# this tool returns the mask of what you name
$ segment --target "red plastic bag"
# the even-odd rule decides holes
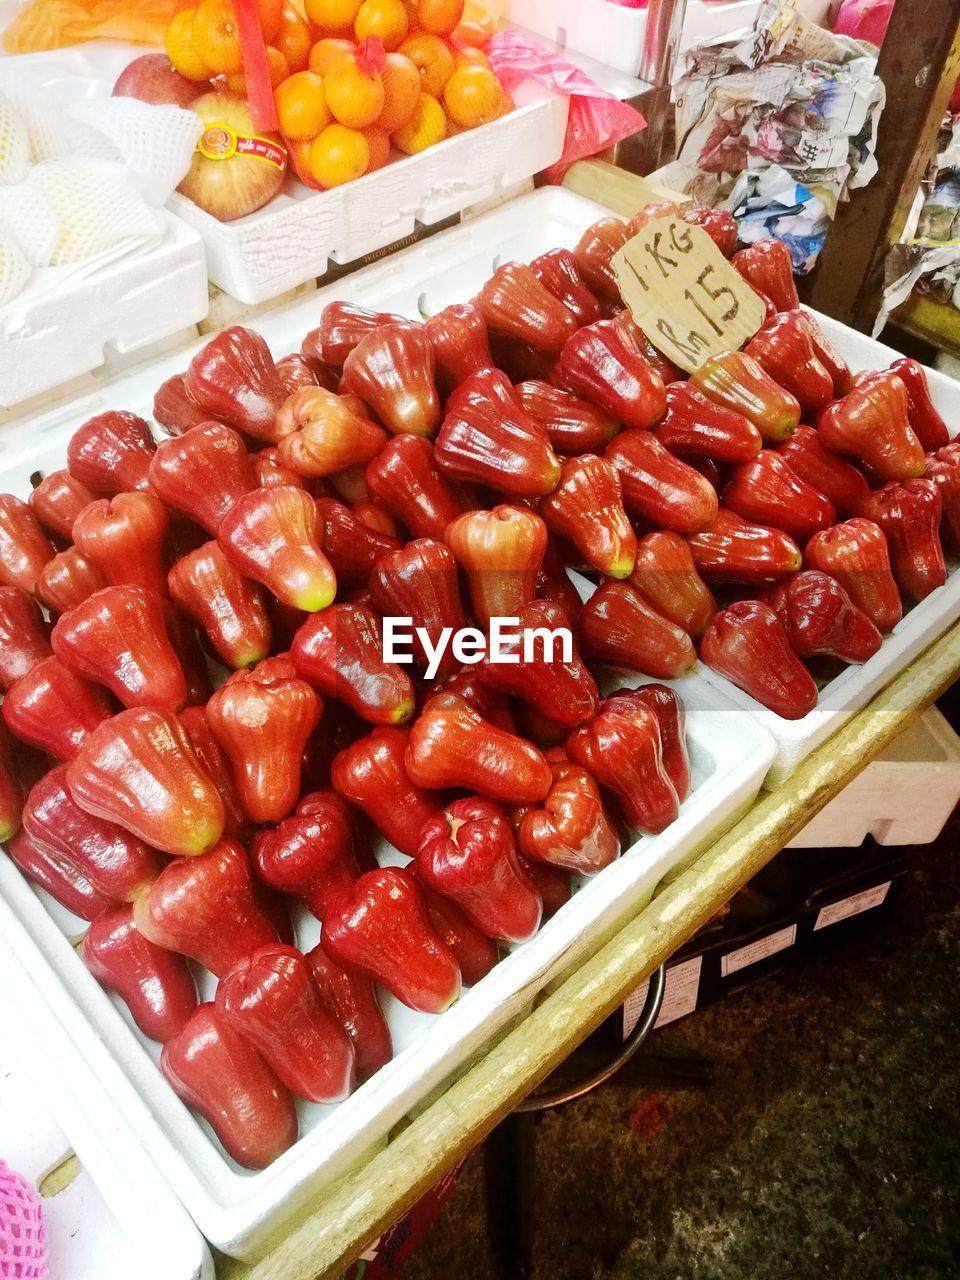
[[[588,77],[584,72],[559,55],[546,49],[536,38],[517,29],[508,29],[496,33],[486,42],[485,50],[506,92],[511,94],[524,80],[531,79],[571,99],[563,156],[546,174],[548,182],[559,183],[570,166],[576,161],[594,155],[646,126],[644,118],[635,108],[619,100]]]

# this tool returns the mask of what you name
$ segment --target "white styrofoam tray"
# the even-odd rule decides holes
[[[0,859],[0,928],[12,912],[29,931],[51,966],[42,976],[46,995],[70,1026],[71,1035],[108,1090],[119,1113],[143,1141],[208,1238],[226,1250],[249,1255],[262,1246],[270,1230],[318,1184],[362,1160],[403,1116],[487,1043],[497,1030],[528,1008],[538,990],[581,955],[621,917],[648,898],[659,880],[741,813],[753,799],[773,756],[772,742],[749,715],[731,709],[727,699],[694,676],[679,684],[688,708],[695,787],[677,822],[659,837],[641,839],[620,861],[585,886],[528,945],[519,949],[439,1019],[415,1014],[389,998],[386,1004],[399,1055],[340,1108],[303,1108],[305,1137],[267,1170],[255,1175],[237,1170],[162,1080],[155,1065],[156,1047],[149,1053],[112,1002],[81,965],[68,941],[84,927],[35,895],[8,861]],[[421,305],[431,312],[474,293],[488,276],[496,256],[530,258],[550,247],[574,244],[599,209],[591,203],[554,188],[525,197],[263,318],[258,326],[277,356],[297,347],[304,333],[317,323],[323,305],[335,296],[416,316]],[[0,430],[0,488],[25,493],[31,472],[61,466],[69,434],[87,417],[106,408],[128,408],[149,417],[153,389],[192,358],[192,348],[127,375],[81,399]]]
[[[123,1123],[113,1119],[102,1086],[35,984],[36,972],[44,970],[44,961],[26,931],[15,921],[0,934],[0,957],[5,979],[0,989],[0,1020],[5,1031],[0,1046],[0,1156],[37,1186],[73,1152],[82,1166],[66,1187],[43,1200],[50,1280],[126,1280],[134,1274],[142,1280],[213,1280],[213,1262],[200,1234],[133,1134]]]

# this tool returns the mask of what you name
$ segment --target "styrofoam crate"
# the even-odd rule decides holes
[[[43,1199],[50,1280],[124,1280],[134,1274],[144,1280],[213,1280],[213,1263],[202,1237],[132,1133],[112,1118],[102,1087],[35,985],[34,975],[45,963],[28,935],[16,924],[0,936],[0,957],[5,979],[0,989],[0,1019],[5,1030],[0,1047],[0,1154],[9,1165],[39,1186],[74,1153],[81,1168],[67,1185]]]
[[[229,1252],[252,1256],[320,1183],[337,1177],[370,1154],[398,1121],[528,1009],[537,992],[600,941],[622,917],[647,901],[658,881],[743,813],[754,798],[773,756],[773,743],[751,716],[731,708],[728,700],[694,676],[678,684],[687,705],[695,787],[676,822],[658,837],[641,839],[613,866],[587,884],[530,942],[518,949],[443,1016],[417,1015],[390,998],[385,1003],[399,1056],[339,1107],[302,1107],[304,1137],[268,1169],[256,1174],[240,1171],[166,1085],[155,1066],[156,1048],[148,1049],[112,1001],[84,969],[68,940],[84,927],[35,893],[6,859],[0,860],[0,932],[14,919],[26,927],[48,963],[36,975],[48,999],[110,1095],[117,1117],[136,1132],[209,1240]],[[258,326],[277,356],[295,347],[331,298],[340,297],[417,316],[421,304],[431,311],[476,292],[500,256],[529,258],[557,244],[571,246],[597,214],[597,206],[555,188],[529,195],[264,317]],[[192,358],[192,347],[96,390],[92,395],[6,429],[0,436],[0,488],[26,492],[31,472],[61,465],[67,440],[80,421],[107,407],[125,407],[149,417],[153,389]],[[314,933],[301,930],[299,941],[307,947],[316,939]]]
[[[884,750],[789,843],[790,848],[857,847],[870,835],[881,845],[892,846],[932,843],[939,835],[960,799],[960,739],[936,707],[930,708]]]

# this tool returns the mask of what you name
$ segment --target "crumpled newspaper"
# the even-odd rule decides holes
[[[812,268],[838,203],[850,189],[865,185],[876,173],[875,148],[878,119],[886,98],[883,84],[875,74],[876,49],[866,43],[825,31],[796,14],[793,0],[764,0],[754,28],[711,41],[687,51],[683,76],[674,85],[678,160],[658,173],[659,180],[684,190],[699,203],[747,212],[754,226],[766,224],[766,234],[784,235],[800,272]]]

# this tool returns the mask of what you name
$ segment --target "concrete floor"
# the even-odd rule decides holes
[[[912,872],[884,918],[854,939],[772,976],[653,1036],[656,1049],[702,1053],[717,1061],[717,1082],[704,1089],[667,1090],[615,1084],[536,1121],[538,1179],[535,1191],[534,1280],[819,1280],[824,1276],[866,1280],[931,1280],[960,1275],[960,1064],[960,986],[957,961],[960,948],[960,824],[956,819],[937,845],[911,852]],[[475,1153],[464,1166],[454,1197],[403,1272],[404,1280],[488,1280],[499,1275],[486,1237],[482,1159]]]

